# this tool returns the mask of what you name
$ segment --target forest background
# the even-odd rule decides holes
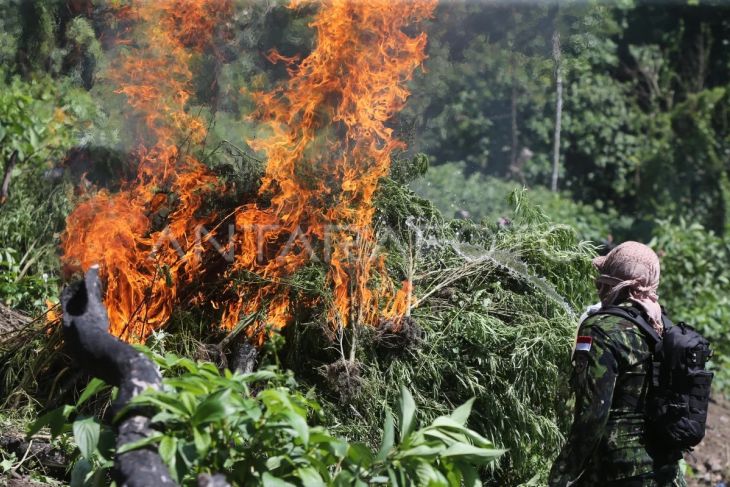
[[[387,366],[381,353],[362,351],[362,387],[385,404],[394,404],[395,396],[383,383],[413,383],[426,419],[477,395],[485,412],[470,425],[510,452],[491,480],[517,483],[544,478],[546,459],[554,456],[569,420],[559,404],[566,391],[560,371],[566,370],[575,317],[593,300],[589,257],[616,242],[631,239],[651,244],[662,259],[661,301],[673,315],[692,323],[715,344],[716,393],[729,392],[730,239],[730,5],[722,1],[620,2],[441,2],[426,27],[428,58],[410,83],[411,97],[392,125],[409,149],[397,155],[391,176],[381,189],[377,204],[384,218],[404,219],[401,211],[438,220],[442,239],[456,239],[471,231],[470,244],[495,245],[519,255],[526,267],[504,261],[490,264],[489,280],[463,284],[442,300],[449,305],[415,315],[429,339],[440,336],[443,341],[412,353],[431,362],[429,372],[408,367],[413,358],[394,357],[397,367]],[[114,191],[131,175],[126,156],[136,145],[124,114],[124,101],[106,77],[120,48],[109,41],[115,28],[112,12],[121,2],[4,0],[0,5],[0,162],[4,165],[0,229],[0,299],[5,306],[34,317],[57,301],[62,279],[58,247],[67,216],[84,194],[104,187]],[[201,159],[242,190],[255,184],[261,168],[248,142],[262,130],[248,116],[254,108],[253,91],[268,89],[287,76],[281,65],[273,65],[263,54],[276,47],[283,55],[306,54],[313,49],[312,8],[290,10],[280,2],[234,0],[236,15],[228,19],[233,35],[220,42],[220,51],[193,57],[194,91],[187,110],[205,116],[210,124]],[[338,400],[364,404],[334,387],[321,396],[335,431],[350,437],[373,438],[379,435],[383,416],[377,412],[349,423],[336,413]],[[542,323],[536,317],[540,291],[526,291],[535,276],[548,282],[573,312],[566,314],[555,304]],[[296,369],[310,336],[285,337],[288,349],[273,351],[308,386],[320,380]],[[437,390],[453,374],[462,374],[463,389],[443,399]],[[514,377],[515,349],[529,352],[521,367],[537,369]],[[487,323],[474,321],[480,313],[488,315],[494,301],[508,310]],[[465,340],[452,346],[440,330],[448,321]],[[4,370],[5,394],[16,386],[22,371]],[[555,385],[529,385],[545,372]],[[562,99],[559,136],[556,127],[557,96]],[[180,354],[182,344],[167,345]]]

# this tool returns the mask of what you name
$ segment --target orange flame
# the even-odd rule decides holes
[[[112,333],[128,341],[143,341],[151,331],[166,323],[180,294],[180,288],[202,271],[199,255],[201,240],[196,233],[198,226],[208,220],[197,216],[205,199],[218,183],[200,162],[180,152],[179,145],[186,141],[198,143],[206,136],[203,121],[185,111],[190,96],[192,75],[188,67],[192,52],[202,50],[211,40],[213,25],[231,8],[229,3],[216,0],[176,0],[160,2],[137,2],[125,13],[141,26],[136,45],[122,54],[118,69],[111,70],[106,76],[120,87],[117,92],[126,96],[133,121],[141,121],[137,136],[144,145],[139,148],[137,178],[116,195],[102,191],[80,204],[67,219],[67,227],[62,238],[63,262],[66,267],[87,269],[97,262],[106,285],[105,303],[108,309]],[[156,219],[164,220],[168,225],[155,224]],[[123,39],[120,44],[133,44]]]
[[[330,317],[334,324],[346,325],[354,320],[364,323],[375,323],[381,297],[393,290],[385,275],[383,258],[374,258],[375,233],[371,225],[374,213],[373,199],[379,180],[389,172],[392,150],[404,148],[404,144],[393,137],[393,130],[385,124],[403,107],[409,92],[404,84],[424,59],[425,33],[412,37],[404,32],[405,26],[429,16],[435,5],[434,1],[402,1],[384,0],[366,1],[331,0],[321,4],[318,14],[310,25],[317,30],[316,49],[297,66],[294,59],[272,52],[268,59],[287,63],[291,79],[284,88],[256,95],[260,116],[269,122],[272,136],[249,144],[265,152],[268,165],[259,195],[270,198],[270,206],[251,205],[241,208],[236,215],[237,228],[268,228],[266,258],[263,263],[256,259],[261,253],[253,238],[242,239],[234,270],[247,269],[273,280],[288,275],[311,260],[311,247],[302,242],[324,242],[329,239],[336,243],[330,254],[328,279],[334,290],[334,303]],[[241,313],[250,311],[252,302],[242,298],[230,306],[224,320],[224,327],[234,327]],[[288,311],[279,300],[277,307],[269,308],[268,322],[285,324]],[[256,290],[256,301],[271,296],[282,297],[283,291],[275,283]],[[395,299],[388,311],[394,315],[403,314],[408,303]],[[383,276],[379,289],[371,282],[374,272]],[[282,241],[290,242],[287,255],[278,254]],[[296,8],[307,2],[295,0],[289,6]]]
[[[333,300],[329,317],[334,326],[376,323],[380,308],[387,318],[406,314],[411,300],[411,285],[407,281],[398,292],[386,274],[384,257],[377,254],[373,199],[379,180],[389,172],[392,151],[404,148],[387,123],[403,106],[409,94],[405,84],[425,57],[426,35],[408,35],[404,28],[431,15],[436,0],[379,0],[367,1],[330,0],[322,3],[311,26],[316,30],[316,48],[301,63],[272,51],[270,61],[286,63],[291,77],[286,85],[270,92],[256,94],[257,116],[270,127],[270,137],[249,143],[267,155],[267,168],[257,203],[238,207],[232,215],[238,232],[230,245],[236,250],[234,263],[223,275],[230,284],[222,299],[197,293],[190,301],[223,307],[222,326],[231,330],[243,316],[267,309],[267,315],[246,332],[259,344],[265,339],[264,323],[276,329],[286,326],[292,311],[285,279],[315,258],[326,259]],[[206,136],[203,122],[186,112],[192,76],[188,65],[192,55],[210,46],[215,25],[230,11],[230,3],[213,0],[178,0],[135,3],[129,15],[141,26],[137,44],[131,42],[117,69],[108,75],[126,97],[134,119],[141,121],[138,178],[115,195],[103,190],[78,206],[69,217],[62,241],[65,265],[85,269],[97,262],[107,285],[105,300],[114,334],[127,341],[140,341],[166,323],[188,285],[206,272],[200,252],[205,241],[199,234],[199,224],[214,222],[217,215],[203,215],[205,199],[213,196],[217,181],[198,161],[178,150],[183,141],[198,143]],[[236,285],[233,278],[240,272],[254,273],[266,284]],[[308,2],[292,0],[291,9]]]

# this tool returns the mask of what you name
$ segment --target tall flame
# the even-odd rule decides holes
[[[213,26],[230,8],[230,3],[217,0],[169,0],[161,2],[139,1],[123,14],[141,27],[134,41],[124,40],[120,43],[131,45],[106,76],[120,88],[116,92],[126,95],[132,121],[140,127],[137,134],[139,142],[137,178],[116,195],[102,190],[75,208],[67,220],[67,227],[62,237],[63,261],[67,267],[85,269],[98,263],[106,285],[105,303],[108,309],[112,333],[128,341],[143,341],[151,331],[164,325],[169,318],[182,286],[192,281],[202,270],[198,249],[202,241],[196,233],[199,225],[205,222],[198,214],[207,196],[218,183],[199,161],[181,153],[179,146],[185,141],[199,143],[205,136],[206,130],[202,120],[185,112],[190,95],[192,75],[188,65],[194,52],[203,50],[211,40]],[[159,219],[168,224],[154,224]]]
[[[393,291],[388,279],[383,279],[378,289],[370,280],[376,270],[385,278],[382,258],[374,258],[373,199],[379,180],[389,172],[392,151],[404,147],[386,124],[403,106],[409,93],[404,84],[425,58],[426,34],[410,37],[403,30],[407,25],[430,15],[434,7],[434,1],[363,1],[331,0],[321,4],[318,15],[310,25],[317,30],[316,49],[297,66],[295,59],[271,52],[268,59],[287,63],[290,79],[286,87],[256,95],[260,116],[269,122],[271,137],[249,143],[266,154],[268,163],[260,194],[263,199],[271,199],[267,207],[256,204],[243,207],[235,214],[238,229],[265,228],[267,246],[262,264],[260,242],[250,238],[241,240],[233,270],[253,271],[273,280],[274,284],[258,288],[253,302],[243,297],[230,306],[223,324],[229,328],[236,324],[242,311],[249,313],[258,307],[262,298],[275,297],[267,321],[275,326],[282,326],[288,317],[285,295],[276,283],[276,279],[290,274],[312,258],[312,242],[335,243],[329,254],[328,280],[333,285],[334,303],[330,317],[333,323],[344,325],[354,320],[374,324],[382,294]],[[289,6],[296,8],[307,2],[296,0]],[[391,307],[391,314],[400,314],[405,310]],[[282,241],[287,242],[286,253],[281,253]]]
[[[285,63],[290,74],[287,84],[270,92],[254,94],[258,109],[255,115],[269,127],[270,136],[249,143],[266,155],[267,167],[256,203],[240,206],[232,213],[237,232],[230,244],[236,259],[223,276],[230,284],[223,297],[204,297],[223,306],[222,326],[233,329],[242,317],[266,309],[268,314],[247,332],[258,344],[265,339],[264,323],[281,329],[290,319],[291,309],[285,279],[314,259],[326,260],[333,299],[329,318],[335,327],[355,322],[375,324],[379,313],[395,318],[406,312],[412,289],[407,281],[397,293],[384,268],[384,257],[377,254],[373,198],[379,180],[389,172],[392,151],[404,147],[387,123],[403,106],[409,94],[405,84],[425,57],[426,34],[408,35],[406,27],[431,15],[436,0],[374,0],[370,1],[330,0],[321,3],[311,26],[316,30],[316,48],[301,62],[272,51],[268,60]],[[190,94],[189,58],[211,42],[213,27],[231,5],[213,0],[179,0],[137,3],[131,16],[142,26],[145,43],[130,50],[111,79],[119,85],[135,115],[145,123],[137,180],[115,195],[102,191],[77,207],[69,219],[63,240],[64,262],[85,268],[97,262],[107,282],[105,301],[110,313],[112,332],[126,340],[141,340],[166,322],[185,285],[206,272],[198,252],[203,243],[197,230],[200,224],[215,221],[215,215],[201,215],[205,200],[216,186],[215,178],[197,161],[178,150],[183,139],[198,143],[205,135],[204,123],[185,111]],[[235,284],[235,276],[243,272],[261,277],[256,285]],[[169,210],[164,230],[153,225],[160,208]],[[298,8],[309,1],[291,0],[290,8]],[[176,243],[159,246],[161,240]]]

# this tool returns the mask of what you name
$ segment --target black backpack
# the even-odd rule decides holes
[[[646,409],[649,437],[657,444],[674,449],[688,450],[697,445],[704,438],[706,420],[713,374],[705,368],[706,363],[712,355],[709,342],[690,326],[683,322],[674,325],[664,314],[662,318],[664,323],[664,335],[660,337],[638,309],[632,307],[608,306],[600,309],[596,314],[608,314],[622,317],[636,324],[648,336],[653,347],[652,369],[652,381],[647,396]]]

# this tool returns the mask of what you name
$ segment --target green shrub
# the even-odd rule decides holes
[[[730,360],[730,338],[727,333],[728,325],[730,321],[730,273],[726,264],[730,259],[730,247],[727,242],[696,222],[691,224],[680,218],[677,222],[659,221],[654,231],[655,236],[650,244],[661,257],[661,265],[660,302],[666,307],[669,315],[677,321],[682,320],[695,327],[707,338],[711,341],[715,353],[714,364],[717,374],[714,385],[720,390],[727,391],[730,386],[730,371],[727,366]]]
[[[513,207],[508,201],[508,196],[522,185],[514,181],[508,181],[479,173],[465,174],[465,163],[447,163],[441,165],[429,167],[424,177],[411,183],[411,187],[420,196],[429,200],[446,216],[455,216],[466,215],[474,221],[496,222],[500,218],[513,218]],[[632,218],[618,214],[616,210],[603,205],[600,200],[591,205],[576,202],[567,193],[555,193],[542,186],[533,186],[529,188],[530,200],[536,205],[540,206],[553,222],[572,226],[576,231],[580,239],[599,243],[611,235],[620,238],[627,234],[633,222]]]
[[[516,485],[536,477],[546,479],[548,466],[560,447],[570,417],[567,382],[570,354],[580,309],[595,299],[590,261],[594,248],[580,241],[570,227],[553,223],[519,191],[512,202],[514,219],[510,226],[481,225],[469,220],[443,220],[434,208],[405,188],[387,181],[381,188],[377,204],[380,218],[390,226],[388,260],[394,280],[412,280],[417,303],[408,319],[398,327],[357,325],[342,331],[338,341],[328,341],[320,331],[327,318],[323,315],[308,316],[284,329],[286,344],[282,353],[284,365],[293,369],[301,383],[316,386],[332,429],[336,433],[375,446],[379,440],[385,412],[399,397],[398,384],[407,384],[422,409],[422,419],[428,422],[475,396],[474,411],[467,425],[507,451],[496,469],[482,472],[482,481],[497,485]],[[346,357],[354,355],[356,362],[345,368]]]
[[[98,111],[87,92],[73,87],[71,82],[53,80],[48,76],[26,81],[15,75],[7,80],[5,72],[0,72],[0,166],[7,164],[14,152],[17,156],[17,164],[12,172],[7,200],[0,203],[0,276],[0,300],[6,304],[30,313],[45,307],[45,300],[56,295],[59,264],[56,254],[58,235],[63,229],[66,215],[71,211],[71,186],[51,173],[56,164],[81,138],[83,130],[88,130]]]
[[[80,406],[104,385],[98,378],[91,382],[75,406],[64,406],[40,418],[30,429],[31,435],[47,424],[54,436],[73,433],[78,457],[72,472],[72,485],[93,485],[102,480],[115,454],[154,443],[175,480],[184,485],[195,485],[199,473],[222,473],[234,485],[295,486],[335,485],[339,486],[383,484],[448,486],[479,485],[477,468],[490,463],[503,453],[484,438],[465,426],[474,401],[469,401],[448,415],[437,418],[428,426],[418,428],[416,404],[407,388],[401,388],[398,422],[388,412],[380,447],[376,453],[362,443],[349,443],[330,434],[324,427],[312,425],[312,419],[321,419],[321,408],[311,395],[300,393],[291,373],[283,373],[273,367],[247,374],[234,374],[227,370],[222,373],[211,363],[201,363],[169,354],[151,356],[165,373],[163,391],[148,390],[133,399],[128,407],[143,407],[154,412],[152,423],[158,431],[149,437],[115,451],[113,432],[94,418],[77,415]]]

